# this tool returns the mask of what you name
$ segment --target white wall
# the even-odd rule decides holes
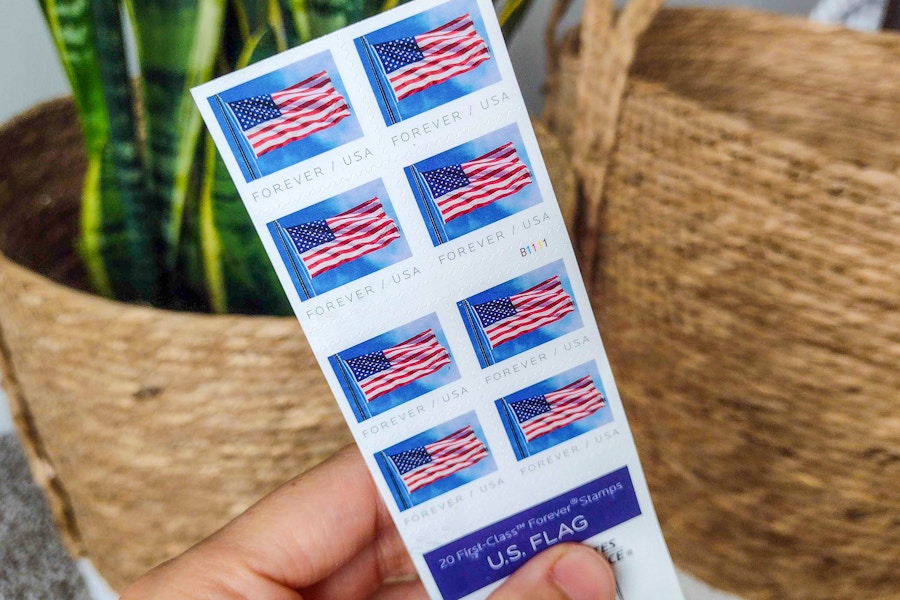
[[[69,89],[39,8],[38,0],[0,0],[0,61],[0,123],[42,101],[67,94]]]

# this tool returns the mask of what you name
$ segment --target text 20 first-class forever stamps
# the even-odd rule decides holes
[[[614,563],[622,600],[665,600],[682,598],[575,257],[489,0],[417,0],[196,88],[193,94],[332,390],[431,596],[444,599],[483,598],[528,558],[559,542],[589,543]]]

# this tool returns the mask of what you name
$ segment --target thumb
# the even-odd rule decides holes
[[[612,600],[615,596],[615,581],[611,566],[599,553],[587,546],[579,544],[567,543],[549,549],[537,555],[510,576],[508,580],[489,596],[489,600]]]

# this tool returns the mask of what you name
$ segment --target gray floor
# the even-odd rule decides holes
[[[87,600],[91,597],[77,568],[62,546],[53,528],[52,518],[40,490],[31,480],[28,466],[17,437],[11,433],[0,435],[0,518],[0,598],[7,599],[36,600],[59,599]]]
[[[32,479],[20,442],[13,429],[5,393],[0,388],[0,600],[115,600],[116,596],[87,559],[74,561],[61,544],[56,533],[47,504],[40,490]]]

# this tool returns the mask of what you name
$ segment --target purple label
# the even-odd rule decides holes
[[[532,556],[558,543],[582,541],[641,514],[628,469],[624,467],[618,470],[456,540],[428,553],[424,557],[445,600],[457,600],[509,575]]]

